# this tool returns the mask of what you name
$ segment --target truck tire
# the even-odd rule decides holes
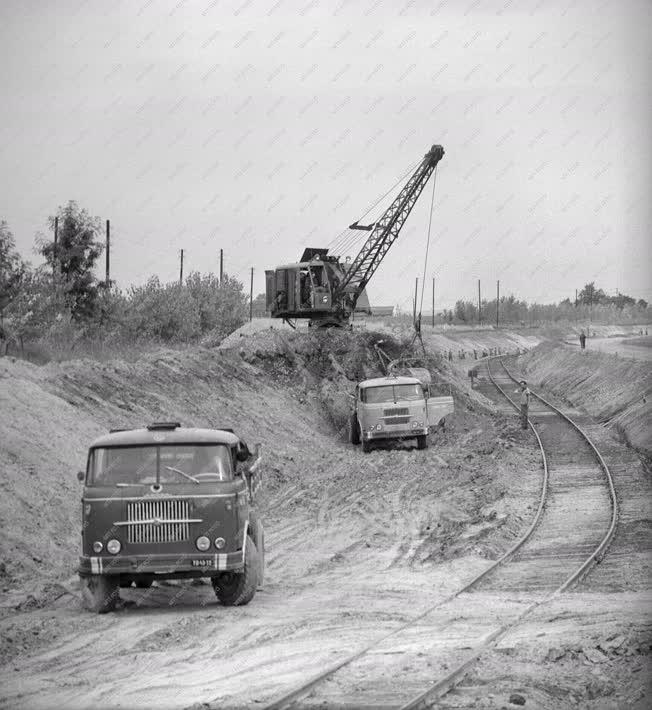
[[[246,605],[254,597],[258,583],[260,560],[254,541],[250,537],[246,540],[244,569],[240,572],[227,572],[212,578],[212,584],[218,601],[225,606],[235,606]]]
[[[80,577],[81,595],[83,607],[89,611],[100,614],[107,613],[113,611],[119,598],[120,581],[118,576],[98,575],[94,575],[86,577]]]
[[[358,420],[356,415],[352,414],[349,420],[349,440],[351,444],[355,445],[359,445],[361,440],[360,437],[360,429]]]
[[[364,440],[363,438],[362,443],[362,450],[365,454],[370,452],[372,448],[371,441],[369,440]]]
[[[428,444],[427,435],[420,435],[416,437],[417,443],[417,448],[420,449],[424,449],[428,448]]]

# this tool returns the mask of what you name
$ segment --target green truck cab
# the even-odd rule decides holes
[[[454,402],[452,396],[430,397],[430,375],[426,369],[417,368],[413,376],[402,376],[391,374],[385,377],[370,379],[360,382],[355,391],[349,425],[349,441],[353,444],[362,444],[363,451],[368,454],[374,441],[392,439],[416,439],[418,449],[425,449],[428,445],[428,435],[431,428],[441,426],[446,416],[454,411]]]
[[[224,605],[247,605],[263,582],[264,564],[264,530],[255,508],[256,491],[260,484],[260,445],[253,456],[245,443],[230,430],[187,428],[173,422],[153,424],[145,428],[130,430],[115,430],[93,441],[89,449],[86,471],[77,475],[84,484],[82,503],[82,549],[78,568],[84,606],[94,612],[102,613],[114,610],[121,586],[149,587],[154,580],[210,577],[217,599]]]

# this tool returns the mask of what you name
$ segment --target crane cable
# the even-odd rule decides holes
[[[361,235],[356,235],[354,230],[351,230],[347,227],[341,232],[327,245],[333,249],[339,248],[343,249],[345,244],[347,249],[348,248],[364,237]],[[368,208],[358,219],[358,222],[363,219],[403,181],[409,174],[415,170],[417,166],[421,161],[418,161],[410,166],[386,192],[373,203]],[[347,232],[352,232],[345,237],[342,238]]]
[[[421,320],[425,286],[425,281],[427,269],[429,249],[431,233],[432,218],[434,206],[434,199],[438,164],[434,169],[433,183],[428,229],[426,249],[425,254],[423,275],[421,293],[421,297],[418,318],[419,324]]]

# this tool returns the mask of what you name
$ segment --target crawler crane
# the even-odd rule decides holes
[[[350,262],[341,263],[339,256],[330,256],[328,248],[306,248],[299,263],[280,266],[273,270],[266,270],[266,305],[272,316],[286,321],[292,325],[295,319],[309,319],[311,325],[322,327],[342,326],[348,324],[351,317],[366,299],[365,288],[399,234],[418,198],[445,153],[442,145],[433,145],[424,157],[385,212],[374,224],[361,225],[356,221],[348,229],[371,232],[356,257]]]

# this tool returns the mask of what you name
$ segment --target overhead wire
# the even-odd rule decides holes
[[[419,321],[421,318],[425,287],[425,283],[427,268],[431,234],[432,218],[434,206],[434,201],[438,164],[435,167],[433,178],[433,185],[431,199],[426,249],[425,254],[423,276],[421,288],[421,297],[419,309]]]
[[[352,230],[347,227],[340,232],[328,245],[331,252],[336,250],[343,252],[349,249],[357,243],[366,238],[365,233],[357,234],[358,230]],[[387,191],[372,203],[358,219],[357,222],[361,221],[391,193],[395,190],[398,185],[414,170],[421,161],[418,161],[410,165]]]

